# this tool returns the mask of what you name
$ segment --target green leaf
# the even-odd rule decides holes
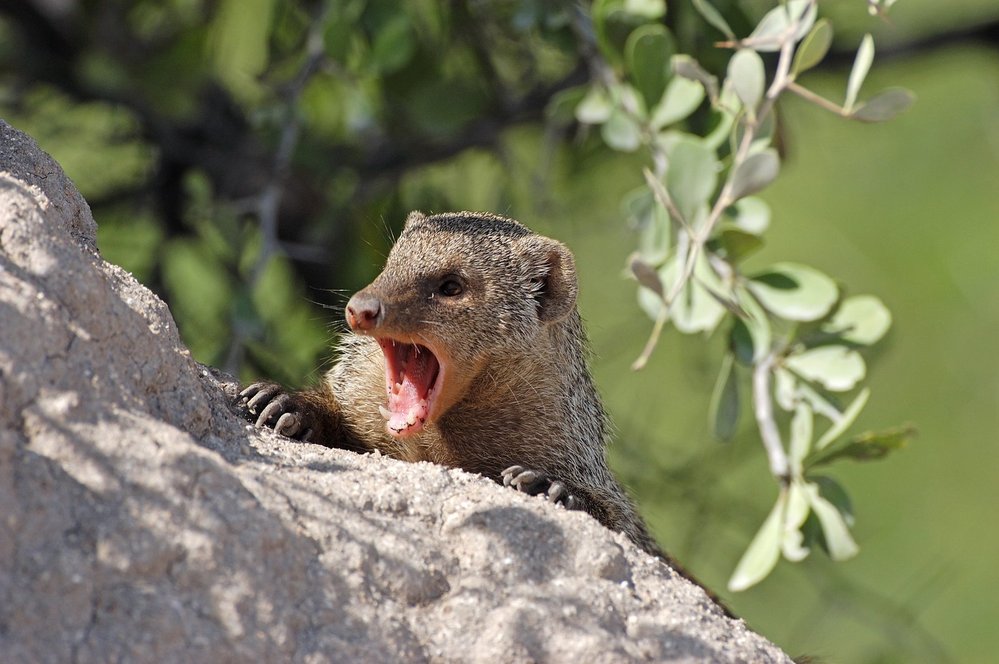
[[[833,421],[833,423],[817,442],[815,448],[817,450],[822,450],[841,436],[853,423],[868,401],[870,394],[869,388],[864,388],[845,410],[839,418]]]
[[[762,239],[755,235],[736,228],[723,228],[713,242],[724,256],[727,261],[733,264],[739,262],[749,255],[760,249],[763,245]]]
[[[372,61],[374,65],[383,75],[396,71],[402,67],[409,61],[416,49],[416,44],[413,32],[407,15],[402,12],[394,14],[376,33],[372,46]]]
[[[614,106],[607,92],[601,87],[594,85],[587,93],[575,110],[575,114],[578,121],[584,124],[601,124],[607,121],[611,116],[614,110]]]
[[[730,353],[726,353],[723,358],[721,368],[713,392],[709,409],[711,421],[711,427],[715,437],[720,440],[727,442],[731,440],[736,430],[740,412],[740,402],[737,378],[734,363],[734,356]]]
[[[808,454],[810,449],[813,431],[813,411],[806,403],[799,403],[796,407],[792,420],[789,450],[789,459],[795,472],[800,475],[802,467],[802,462]]]
[[[738,50],[729,61],[727,79],[728,83],[733,86],[736,94],[747,110],[754,112],[763,95],[765,83],[765,73],[763,61],[757,53],[751,49],[743,49]]]
[[[675,44],[672,36],[662,24],[648,24],[637,28],[628,38],[625,48],[625,56],[631,78],[644,99],[648,108],[651,108],[659,102],[663,95],[671,75],[670,60],[675,51]]]
[[[623,0],[594,0],[591,10],[596,41],[602,55],[611,63],[615,65],[621,65],[623,51],[627,38],[633,30],[645,22],[645,18],[639,13],[633,13],[625,10]],[[636,7],[640,12],[642,7]]]
[[[725,35],[730,40],[734,41],[736,37],[734,33],[720,12],[706,0],[692,0],[693,6],[709,24],[717,29]]]
[[[872,64],[874,55],[874,46],[873,39],[869,33],[864,36],[858,49],[848,82],[844,108],[845,112],[850,115],[853,111],[855,103],[860,90]]]
[[[813,512],[819,520],[828,553],[833,560],[838,561],[849,559],[858,553],[859,548],[849,532],[849,528],[843,515],[836,506],[820,493],[819,485],[809,482],[805,487],[805,492]]]
[[[787,493],[782,491],[769,514],[740,560],[728,583],[728,589],[733,592],[739,592],[747,589],[765,578],[775,567],[780,555],[784,516],[787,503]]]
[[[826,315],[838,298],[838,289],[835,283],[827,276],[811,267],[792,263],[781,263],[773,266],[766,272],[755,276],[748,283],[749,288],[767,310],[785,319],[795,321],[807,321],[816,320]]]
[[[830,446],[820,454],[816,454],[807,462],[810,467],[824,465],[841,458],[848,458],[858,461],[880,460],[893,451],[905,448],[915,435],[915,429],[908,425],[876,432],[868,432],[859,435],[844,443]]]
[[[641,136],[640,129],[636,122],[620,109],[614,109],[609,118],[601,127],[601,135],[609,147],[626,153],[634,151],[641,145]]]
[[[864,376],[866,372],[865,364],[859,353],[843,346],[833,345],[816,348],[788,356],[783,364],[803,378],[820,384],[827,389],[833,391],[846,391],[852,389]]]
[[[734,204],[735,216],[732,223],[742,231],[756,235],[760,235],[768,228],[771,214],[768,204],[761,199],[753,197],[743,197]]]
[[[689,222],[693,219],[698,208],[705,204],[715,188],[717,180],[718,164],[715,153],[694,137],[683,137],[674,144],[668,153],[669,164],[666,176],[666,183],[668,192],[683,216]]]
[[[265,68],[269,60],[270,35],[276,4],[274,0],[253,0],[249,2],[237,0],[223,0],[217,8],[210,29],[211,61],[218,78],[239,96],[254,97],[259,89],[257,77]]]
[[[883,122],[890,120],[910,107],[916,98],[909,90],[894,88],[883,91],[854,109],[849,115],[850,119],[871,123]]]
[[[678,76],[670,80],[660,101],[652,111],[650,123],[654,130],[659,130],[686,118],[701,104],[705,96],[704,87],[697,82]]]
[[[738,165],[733,176],[733,184],[730,196],[731,201],[736,201],[743,197],[757,192],[765,188],[777,177],[780,167],[780,161],[776,151],[770,147],[763,151],[751,155]]]
[[[872,345],[881,339],[890,327],[892,322],[891,313],[877,297],[870,295],[862,295],[848,298],[842,302],[832,318],[821,327],[824,332],[837,335],[846,341],[863,345]]]
[[[700,83],[703,87],[713,103],[717,100],[719,91],[717,78],[709,73],[700,66],[698,62],[688,55],[681,54],[673,57],[671,63],[672,68],[674,73],[678,76]]]
[[[826,19],[820,19],[815,25],[799,46],[795,54],[790,74],[795,77],[817,65],[825,57],[832,43],[833,31],[831,23]]]
[[[545,108],[545,120],[553,126],[563,127],[571,124],[576,118],[577,109],[589,93],[584,86],[578,86],[560,91],[552,96]]]

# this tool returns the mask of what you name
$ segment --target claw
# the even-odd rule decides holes
[[[254,396],[247,401],[247,406],[251,413],[257,413],[257,407],[270,400],[281,391],[281,387],[277,385],[264,385],[258,390]],[[262,423],[258,420],[258,425]],[[249,389],[257,386],[251,386]]]
[[[503,484],[508,487],[512,485],[515,477],[525,470],[523,467],[518,465],[514,465],[509,467],[502,472]]]
[[[282,412],[283,408],[282,404],[278,401],[272,401],[267,404],[259,414],[256,423],[257,426],[265,426],[267,422]]]
[[[556,481],[552,482],[546,494],[549,501],[555,503],[563,502],[567,496],[568,493],[565,487],[561,482]]]
[[[278,419],[274,426],[274,431],[279,434],[292,437],[299,431],[301,423],[299,417],[296,413],[288,412],[284,412]]]

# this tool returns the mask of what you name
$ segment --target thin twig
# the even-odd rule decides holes
[[[817,105],[824,109],[843,117],[847,115],[842,107],[807,89],[793,81],[788,84],[787,89],[808,101]]]

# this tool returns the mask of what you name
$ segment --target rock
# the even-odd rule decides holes
[[[297,443],[250,427],[231,408],[237,386],[230,379],[193,361],[166,306],[125,271],[100,259],[90,209],[60,168],[25,135],[0,122],[0,650],[4,662],[455,661],[650,661],[789,662],[778,648],[720,612],[703,592],[583,513],[566,511],[460,471]]]

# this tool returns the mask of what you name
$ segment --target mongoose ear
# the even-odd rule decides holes
[[[404,223],[404,229],[408,228],[412,225],[416,224],[426,219],[426,216],[422,212],[418,211],[411,211],[408,215]]]
[[[574,258],[569,249],[559,242],[542,236],[532,236],[524,240],[525,253],[530,265],[533,297],[538,301],[538,316],[544,322],[555,322],[570,314],[575,308],[578,286]]]

